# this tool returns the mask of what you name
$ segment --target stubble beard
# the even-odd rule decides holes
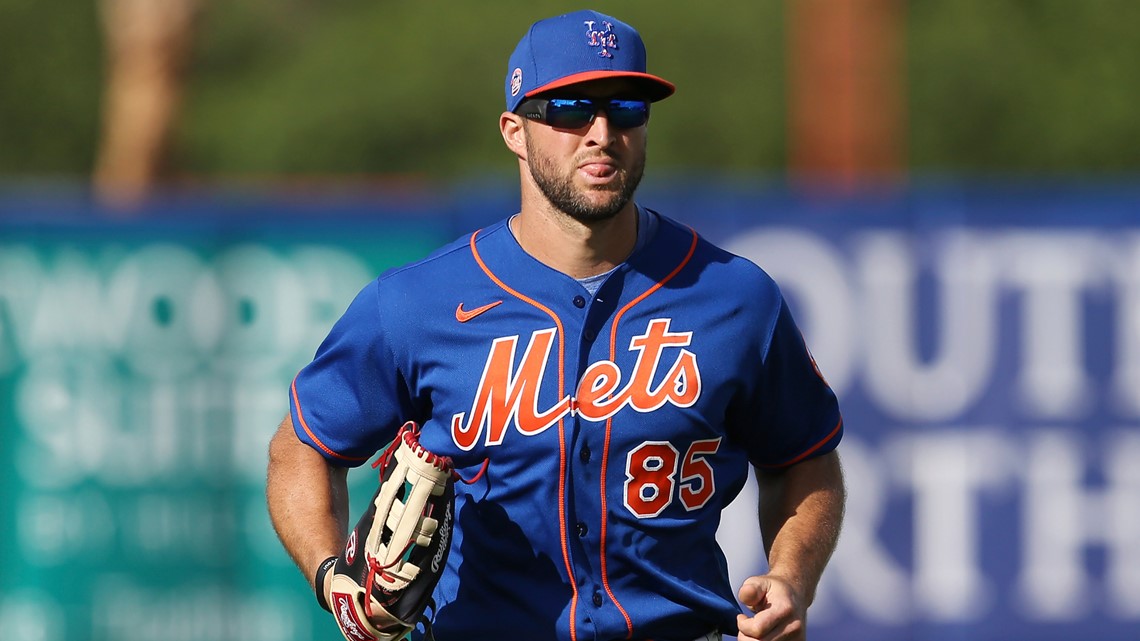
[[[574,170],[560,172],[553,159],[536,152],[527,140],[528,151],[527,162],[534,181],[549,202],[556,208],[577,221],[587,224],[605,221],[613,218],[632,198],[643,176],[646,157],[642,154],[628,171],[619,168],[616,182],[605,188],[579,190],[574,185]],[[605,193],[610,197],[600,202],[590,199],[587,195]]]

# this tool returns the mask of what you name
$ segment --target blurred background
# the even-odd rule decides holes
[[[37,3],[0,0],[0,641],[326,641],[341,637],[275,539],[264,506],[265,445],[287,408],[286,386],[357,291],[379,273],[517,210],[517,168],[497,133],[508,55],[530,22],[585,5],[533,0],[436,3],[351,0],[75,0]],[[1140,123],[1137,117],[1140,3],[1126,0],[766,0],[723,2],[630,0],[592,6],[637,26],[648,44],[650,70],[678,84],[677,95],[653,107],[649,165],[638,200],[763,266],[780,282],[822,369],[840,396],[848,429],[842,447],[851,493],[845,532],[811,612],[813,640],[1134,640],[1140,636]],[[736,583],[763,568],[750,486],[725,516],[720,536]],[[373,489],[373,471],[353,472],[354,514]]]

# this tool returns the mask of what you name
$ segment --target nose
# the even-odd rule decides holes
[[[614,129],[610,124],[607,113],[605,109],[599,109],[595,115],[593,122],[590,124],[585,136],[587,144],[597,146],[604,148],[611,146],[615,141]]]

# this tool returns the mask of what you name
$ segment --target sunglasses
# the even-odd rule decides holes
[[[529,119],[540,121],[552,127],[563,129],[580,129],[593,123],[599,110],[604,110],[609,124],[617,129],[627,129],[642,126],[649,120],[649,102],[644,100],[572,98],[532,98],[523,102],[515,112]]]

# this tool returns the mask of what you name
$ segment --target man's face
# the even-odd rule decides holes
[[[585,223],[607,220],[616,215],[631,199],[643,175],[646,156],[646,125],[624,129],[613,126],[605,111],[600,110],[592,123],[577,129],[560,129],[542,123],[524,120],[526,131],[527,162],[531,176],[544,195],[555,207],[575,219]],[[606,80],[580,84],[557,92],[559,97],[583,97],[603,100],[634,97],[629,86],[620,81]]]

